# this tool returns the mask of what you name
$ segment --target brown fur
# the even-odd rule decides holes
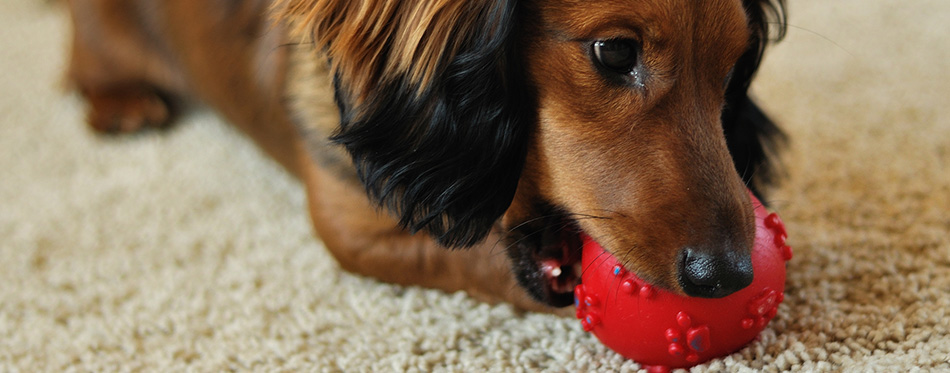
[[[621,258],[628,268],[666,288],[677,291],[675,254],[679,248],[724,240],[751,243],[754,225],[748,195],[731,162],[719,122],[723,99],[722,81],[749,43],[743,7],[738,0],[647,0],[634,5],[628,1],[527,1],[521,44],[530,87],[536,89],[538,122],[529,144],[526,163],[513,204],[486,240],[467,251],[445,251],[424,233],[411,235],[367,199],[344,152],[324,139],[334,133],[339,116],[332,101],[331,74],[335,72],[357,104],[380,82],[403,73],[418,92],[434,82],[492,0],[431,0],[409,1],[290,0],[229,2],[210,0],[70,0],[75,33],[69,76],[89,102],[90,124],[97,130],[131,131],[140,127],[165,125],[172,118],[179,101],[194,98],[212,105],[306,184],[315,229],[345,269],[397,283],[467,291],[486,301],[509,301],[524,309],[552,310],[532,300],[516,284],[499,243],[510,228],[535,218],[537,201],[546,201],[576,212],[605,218],[577,221],[581,228]],[[641,39],[651,72],[641,90],[633,91],[602,84],[577,41],[619,37]]]
[[[454,56],[459,47],[461,36],[468,35],[473,23],[464,19],[471,14],[478,14],[487,1],[348,1],[326,0],[277,0],[274,6],[282,20],[293,19],[298,24],[290,33],[295,36],[314,43],[314,47],[334,57],[331,70],[340,72],[342,79],[357,92],[366,93],[382,80],[407,72],[411,81],[421,88],[430,83],[442,64]],[[357,103],[366,97],[356,97]]]
[[[544,1],[531,10],[538,24],[530,28],[545,32],[530,34],[526,65],[538,88],[540,125],[530,151],[520,194],[506,218],[515,221],[528,219],[517,212],[531,216],[530,206],[519,204],[541,198],[577,212],[610,218],[578,221],[582,229],[607,247],[621,247],[623,264],[640,276],[675,289],[675,249],[725,238],[716,232],[740,232],[740,237],[724,237],[750,243],[753,237],[751,207],[746,191],[734,169],[721,132],[719,119],[722,103],[722,79],[745,48],[748,38],[743,11],[738,1],[661,1],[639,2],[635,7],[627,1],[605,1],[602,6],[592,6],[589,1]],[[654,58],[644,63],[654,68],[656,82],[640,92],[605,85],[591,73],[590,62],[573,52],[576,40],[610,39],[620,37],[644,38],[644,55]],[[729,215],[717,223],[714,217]],[[735,224],[726,228],[716,224]]]

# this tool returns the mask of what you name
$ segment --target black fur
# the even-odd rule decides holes
[[[746,0],[745,5],[752,33],[750,48],[740,59],[735,67],[726,95],[726,103],[722,118],[726,140],[736,168],[749,188],[764,202],[762,188],[776,182],[775,164],[768,157],[787,142],[786,136],[748,96],[748,89],[760,64],[767,44],[773,37],[770,33],[774,30],[774,39],[781,39],[785,33],[785,7],[784,0]]]
[[[533,106],[524,87],[520,59],[514,44],[517,8],[514,1],[499,0],[479,18],[477,31],[470,36],[455,58],[444,65],[431,85],[423,88],[421,92],[404,77],[385,82],[371,92],[361,107],[355,107],[347,98],[347,88],[338,78],[335,86],[342,117],[341,130],[331,138],[346,148],[352,156],[359,175],[371,198],[397,215],[402,226],[413,232],[424,230],[433,235],[440,244],[449,247],[468,247],[482,240],[511,203],[524,163],[528,136],[532,128]]]

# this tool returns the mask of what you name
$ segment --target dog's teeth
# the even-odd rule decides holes
[[[545,259],[540,264],[540,269],[542,273],[546,276],[550,276],[550,278],[557,278],[562,272],[559,262],[555,260],[551,259]]]

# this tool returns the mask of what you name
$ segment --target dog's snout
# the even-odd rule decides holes
[[[690,296],[708,298],[719,298],[727,296],[748,286],[753,280],[753,271],[750,254],[731,251],[720,253],[711,253],[707,251],[693,248],[687,248],[682,251],[679,278],[680,284],[685,293]]]

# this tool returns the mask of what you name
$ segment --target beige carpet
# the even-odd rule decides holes
[[[38,0],[2,0],[0,12],[0,371],[483,371],[538,371],[637,370],[638,366],[606,350],[572,319],[514,312],[508,307],[479,304],[462,295],[391,286],[341,272],[309,230],[301,186],[209,112],[189,115],[173,131],[113,139],[96,138],[81,125],[81,103],[58,90],[66,45],[64,11]],[[950,2],[943,0],[795,0],[791,5],[792,26],[787,41],[770,54],[754,91],[790,134],[794,143],[786,157],[789,179],[771,198],[788,225],[796,255],[789,267],[787,300],[760,339],[738,353],[698,367],[695,371],[908,371],[913,369],[950,371],[950,38]]]

